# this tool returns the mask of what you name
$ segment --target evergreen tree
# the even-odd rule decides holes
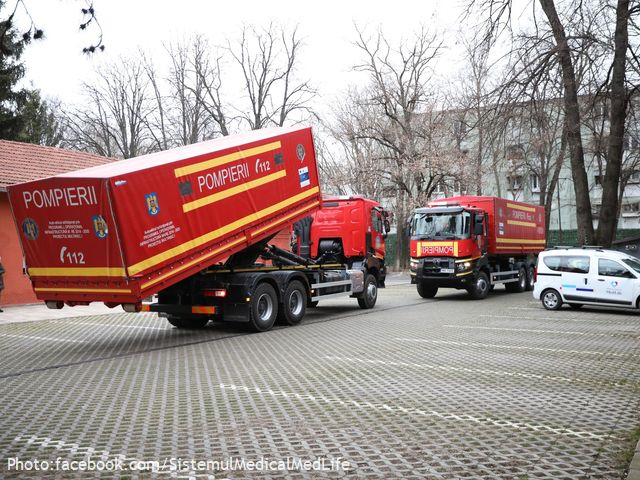
[[[0,21],[0,139],[16,140],[23,127],[23,120],[20,111],[27,99],[27,92],[23,89],[17,89],[17,83],[23,78],[25,71],[24,65],[19,61],[23,52],[25,44],[31,40],[31,33],[20,35],[16,32],[13,22],[13,13],[8,18]],[[0,11],[4,5],[4,0],[0,0]]]
[[[22,127],[18,135],[17,140],[22,142],[31,143],[49,146],[60,146],[63,138],[63,129],[58,115],[59,109],[58,103],[41,99],[39,90],[28,90],[26,93],[26,100],[19,112],[22,122]]]

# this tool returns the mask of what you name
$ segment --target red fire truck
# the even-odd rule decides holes
[[[314,302],[326,295],[341,294],[356,297],[362,308],[372,308],[376,303],[379,272],[368,268],[366,264],[338,262],[325,251],[305,258],[275,247],[267,248],[268,241],[281,230],[311,214],[320,207],[321,199],[312,134],[310,128],[280,128],[258,130],[8,187],[9,196],[35,294],[51,308],[102,302],[109,306],[122,305],[126,311],[156,311],[176,327],[195,328],[205,326],[211,318],[248,323],[255,331],[269,330],[276,320],[293,325],[302,320],[308,302]],[[143,305],[143,299],[157,294],[158,303]]]
[[[427,299],[435,296],[439,288],[467,289],[473,299],[484,299],[496,284],[504,284],[508,292],[519,292],[533,288],[533,275],[536,255],[545,248],[545,216],[543,207],[495,197],[469,196],[459,196],[430,202],[427,207],[415,209],[411,223],[410,264],[411,282],[416,284],[419,295]]]

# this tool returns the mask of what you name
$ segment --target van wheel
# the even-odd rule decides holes
[[[377,282],[375,277],[368,273],[365,277],[364,286],[364,290],[357,299],[359,305],[361,309],[370,309],[374,307],[377,300]]]
[[[278,314],[278,306],[277,297],[274,289],[269,283],[260,283],[253,293],[251,300],[249,319],[249,323],[252,329],[257,332],[262,332],[270,330],[274,324]]]
[[[306,312],[307,298],[306,290],[303,284],[298,280],[293,280],[287,287],[284,294],[281,307],[278,312],[277,322],[280,324],[289,325],[296,325],[301,322]]]
[[[205,316],[201,316],[185,317],[173,315],[167,315],[167,321],[173,326],[180,329],[201,329],[205,327],[209,322],[209,318]]]
[[[568,305],[573,309],[579,309],[583,307],[583,304],[573,303],[569,303]]]
[[[562,299],[560,295],[556,290],[552,289],[548,289],[541,293],[543,294],[541,296],[542,303],[545,309],[550,310],[556,310],[560,309],[563,303]]]
[[[423,298],[434,298],[438,291],[438,287],[424,281],[417,283],[417,291],[419,295]]]
[[[486,298],[489,292],[490,287],[488,278],[485,272],[479,271],[476,276],[473,284],[468,291],[472,299],[478,300]]]
[[[524,292],[527,288],[527,279],[528,275],[525,267],[520,267],[518,271],[518,278],[517,282],[510,282],[505,284],[506,290],[511,293],[519,293]]]

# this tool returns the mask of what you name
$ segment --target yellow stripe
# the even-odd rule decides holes
[[[531,222],[527,222],[511,220],[507,220],[507,224],[514,225],[530,227],[535,227],[537,226],[536,223]]]
[[[497,238],[496,241],[498,243],[515,243],[536,244],[540,244],[544,245],[546,242],[546,240],[535,240],[525,239],[503,238]]]
[[[131,293],[131,290],[127,289],[111,289],[77,288],[49,288],[37,287],[33,289],[37,292],[66,292],[89,293]]]
[[[511,203],[507,203],[507,207],[510,208],[523,211],[531,212],[535,212],[537,208],[533,207],[528,207],[515,204]]]
[[[460,263],[469,261],[470,262],[478,259],[482,257],[480,256],[475,256],[477,257],[465,258],[457,260],[455,260],[455,263]]]
[[[242,237],[219,248],[210,252],[203,256],[181,265],[178,267],[173,269],[169,272],[141,285],[141,289],[143,290],[185,270],[217,254],[226,249],[231,248],[245,241],[247,237],[243,236]]]
[[[319,187],[315,187],[309,190],[257,212],[256,212],[224,226],[165,251],[128,267],[128,272],[131,276],[181,254],[203,245],[225,234],[238,229],[247,225],[286,207],[305,199],[319,192]]]
[[[459,277],[472,274],[473,272],[474,271],[471,271],[467,272],[456,274],[456,277]]]
[[[248,191],[254,188],[271,182],[277,180],[286,176],[286,170],[282,170],[261,178],[241,184],[237,186],[202,198],[194,201],[183,204],[183,212],[187,213],[201,207],[211,204],[238,194],[244,192]]]
[[[101,267],[36,267],[27,269],[30,276],[61,276],[80,277],[91,276],[114,277],[125,277],[125,271],[123,268]]]
[[[291,218],[296,216],[314,207],[319,205],[321,202],[317,201],[284,217],[266,226],[252,232],[251,231],[251,236],[254,237],[267,230],[277,225],[285,222]]]
[[[454,257],[457,257],[458,255],[458,242],[454,242],[453,247],[453,253]]]
[[[271,151],[281,148],[281,141],[277,141],[268,144],[244,150],[242,150],[218,157],[200,162],[187,166],[178,168],[174,170],[175,176],[180,177],[205,170],[213,168],[245,158]]]
[[[519,247],[515,246],[496,246],[496,249],[509,250],[517,249]],[[530,245],[526,247],[528,248],[535,249],[544,250],[544,245]]]

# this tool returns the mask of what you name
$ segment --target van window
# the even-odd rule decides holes
[[[598,275],[617,277],[625,277],[627,278],[632,277],[631,273],[624,267],[619,263],[615,261],[607,259],[598,259]]]
[[[586,256],[553,255],[549,256],[545,256],[543,260],[544,264],[550,269],[556,271],[574,273],[585,273],[583,274],[589,273],[590,257]]]
[[[639,261],[634,258],[623,258],[622,261],[624,264],[630,267],[635,271],[640,274],[640,261]]]

